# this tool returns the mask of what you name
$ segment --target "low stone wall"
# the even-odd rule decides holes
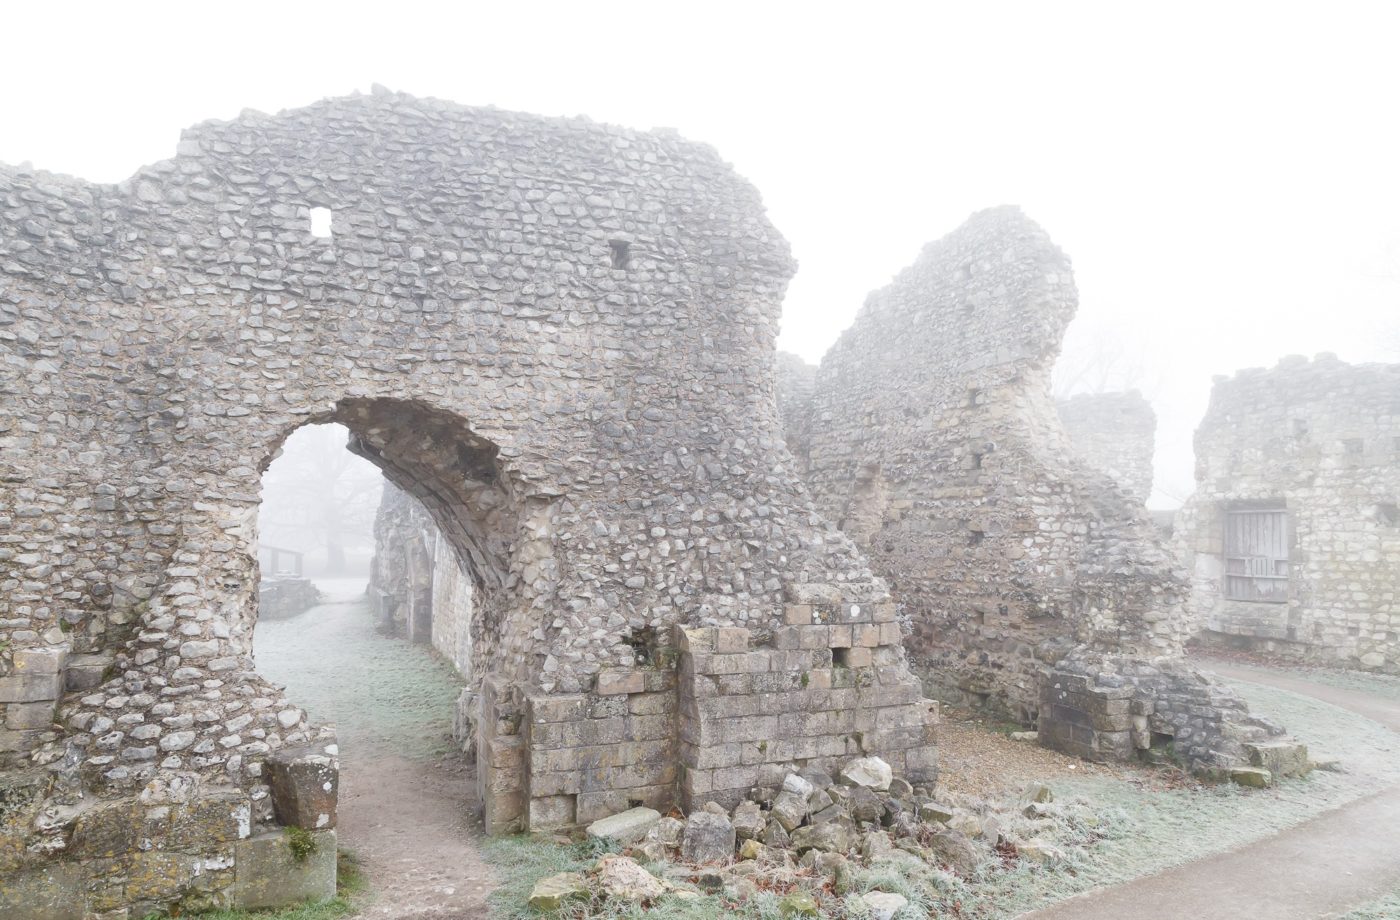
[[[649,666],[602,671],[591,694],[533,695],[518,709],[489,681],[476,704],[482,724],[478,754],[479,780],[488,792],[487,825],[493,832],[513,829],[511,804],[494,813],[490,801],[526,803],[531,830],[584,824],[640,804],[663,811],[677,806],[689,810],[711,800],[731,808],[756,787],[776,786],[795,769],[833,770],[850,758],[876,753],[912,781],[931,784],[937,779],[937,704],[923,698],[919,682],[906,665],[893,604],[856,605],[838,602],[834,590],[809,587],[804,602],[785,606],[785,625],[765,634],[738,627],[679,627],[658,649]]]
[[[1137,757],[1166,760],[1192,766],[1198,774],[1249,781],[1261,778],[1254,772],[1265,751],[1287,751],[1287,758],[1267,758],[1274,768],[1262,784],[1310,770],[1306,746],[1286,737],[1282,727],[1250,712],[1244,700],[1213,677],[1179,660],[1156,661],[1080,654],[1056,663],[1042,686],[1038,739],[1046,746],[1094,761],[1128,760]]]
[[[260,619],[282,619],[297,616],[319,603],[320,593],[309,578],[299,577],[275,577],[262,579],[259,584],[258,615]]]

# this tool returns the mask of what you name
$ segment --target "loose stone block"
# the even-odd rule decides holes
[[[657,810],[643,807],[638,807],[592,822],[587,828],[588,837],[615,840],[624,845],[632,844],[642,839],[650,829],[658,823],[662,816]]]
[[[268,758],[265,769],[278,822],[286,826],[312,830],[335,828],[338,785],[338,767],[335,758],[324,753],[322,745],[292,745],[281,749]]]

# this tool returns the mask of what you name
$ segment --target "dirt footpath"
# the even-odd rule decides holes
[[[341,782],[338,820],[339,844],[357,857],[369,881],[370,895],[358,916],[380,920],[472,920],[487,916],[486,897],[492,887],[491,874],[479,855],[480,828],[473,771],[450,741],[452,706],[459,688],[454,672],[426,648],[375,634],[361,582],[318,582],[326,602],[294,619],[259,623],[253,648],[260,673],[287,686],[291,698],[304,706],[315,721],[336,723],[341,752]]]

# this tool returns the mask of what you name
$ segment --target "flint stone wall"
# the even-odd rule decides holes
[[[1400,365],[1349,365],[1328,354],[1313,360],[1290,356],[1271,369],[1251,369],[1216,382],[1207,413],[1195,435],[1197,491],[1178,513],[1175,530],[1178,548],[1192,576],[1195,618],[1190,625],[1204,643],[1240,646],[1310,662],[1400,673],[1400,445]],[[1226,598],[1223,585],[1225,515],[1230,510],[1264,505],[1285,507],[1288,524],[1287,603],[1248,602]]]
[[[1270,738],[1278,729],[1249,719],[1229,691],[1182,662],[1187,585],[1139,499],[1075,452],[1051,397],[1050,373],[1078,299],[1069,261],[1039,227],[1013,207],[981,211],[955,232],[925,248],[917,261],[869,297],[854,322],[822,360],[805,419],[809,452],[806,476],[818,506],[866,551],[913,629],[907,644],[941,694],[1037,723],[1045,743],[1089,757],[1113,760],[1171,739],[1188,763],[1203,768],[1247,760],[1240,741]]]
[[[57,859],[82,883],[84,910],[228,901],[235,856],[219,836],[177,835],[156,823],[138,856],[135,838],[102,851],[69,850],[80,803],[122,802],[150,819],[174,797],[247,810],[235,838],[276,826],[262,764],[289,743],[334,750],[333,736],[256,673],[250,655],[257,577],[254,534],[260,475],[286,435],[305,423],[342,422],[353,434],[352,447],[425,505],[473,578],[471,672],[480,689],[476,733],[484,767],[528,756],[527,701],[559,694],[594,698],[602,673],[636,667],[639,646],[668,646],[674,625],[778,629],[796,585],[819,585],[850,606],[884,603],[888,593],[847,538],[826,528],[792,472],[774,402],[774,334],[792,259],[753,191],[710,148],[675,137],[376,92],[269,116],[255,112],[186,130],[173,157],[114,187],[3,166],[0,174],[0,493],[0,663],[3,769],[46,768],[40,822],[7,826],[0,874],[41,885]],[[482,768],[492,830],[530,823],[530,774]],[[169,859],[169,873],[140,891],[107,860]],[[332,236],[312,236],[310,208],[330,209]],[[104,681],[58,699],[69,673]],[[228,870],[200,874],[210,858]]]
[[[404,491],[386,482],[374,523],[375,550],[371,565],[369,592],[379,630],[389,635],[400,636],[414,642],[430,643],[466,677],[471,671],[472,584],[456,554],[423,505]]]
[[[1125,493],[1139,502],[1146,502],[1152,491],[1156,417],[1150,403],[1136,390],[1118,393],[1079,394],[1056,402],[1057,413],[1074,453],[1095,468],[1107,474],[1120,485]]]

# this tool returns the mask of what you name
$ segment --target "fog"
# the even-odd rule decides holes
[[[346,449],[348,430],[339,424],[307,425],[291,433],[262,477],[262,500],[258,518],[260,546],[303,554],[304,575],[321,578],[366,574],[374,549],[373,524],[384,480],[377,467]]]
[[[1013,202],[1042,224],[1074,260],[1082,305],[1066,344],[1066,364],[1110,366],[1093,386],[1137,386],[1152,400],[1159,416],[1155,507],[1173,507],[1192,489],[1191,435],[1205,408],[1212,376],[1277,362],[1285,354],[1331,351],[1352,362],[1400,359],[1400,131],[1393,111],[1400,61],[1394,51],[1398,11],[1385,5],[1173,4],[846,5],[648,4],[485,6],[253,4],[227,9],[144,3],[141,16],[114,5],[32,7],[6,13],[13,42],[0,66],[6,92],[0,158],[107,182],[121,181],[141,164],[171,156],[181,128],[204,119],[233,117],[245,106],[270,112],[381,83],[397,90],[547,114],[581,114],[634,127],[670,126],[717,147],[759,190],[802,265],[786,298],[780,346],[817,362],[873,289],[978,208]]]

